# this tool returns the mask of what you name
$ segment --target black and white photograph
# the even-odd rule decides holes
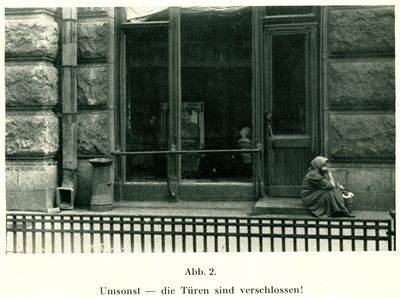
[[[395,3],[342,4],[263,2],[251,3],[189,1],[185,3],[132,1],[87,5],[55,2],[52,6],[13,4],[8,0],[3,10],[4,52],[4,197],[5,255],[9,258],[70,257],[103,258],[151,258],[187,256],[198,257],[235,255],[238,259],[250,254],[262,258],[308,256],[339,257],[350,252],[355,258],[374,251],[374,257],[393,255],[396,251],[396,142]],[[177,287],[116,289],[102,284],[90,298],[107,295],[176,296],[224,296],[247,297],[263,294],[311,297],[301,283],[286,285],[282,280],[282,286],[268,285],[252,288],[219,285],[211,289],[187,284]],[[221,268],[188,266],[182,273],[184,277],[221,274]],[[337,297],[333,290],[318,297]],[[396,297],[390,290],[381,297]],[[353,265],[344,262],[342,270]]]

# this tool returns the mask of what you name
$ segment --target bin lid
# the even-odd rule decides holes
[[[92,158],[94,159],[89,159],[89,162],[94,166],[106,166],[112,164],[114,160],[110,158]]]

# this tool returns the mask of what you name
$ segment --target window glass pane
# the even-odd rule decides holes
[[[167,130],[164,124],[168,116],[167,101],[168,103],[168,28],[139,28],[127,35],[126,49],[127,53],[126,84],[127,101],[126,122],[126,151],[149,151],[162,150],[167,148]],[[139,178],[144,179],[166,177],[166,157],[162,155],[140,155],[136,156],[128,156],[126,164],[127,170],[127,180]]]
[[[252,110],[251,95],[252,79],[251,56],[251,8],[234,14],[217,15],[213,14],[182,14],[181,18],[182,38],[182,111],[181,125],[182,149],[235,149],[252,147],[251,140]],[[241,159],[236,156],[232,162],[232,154],[223,154],[222,159],[215,154],[182,156],[182,178],[198,178],[207,179],[211,177],[200,168],[205,165],[210,169],[220,169],[213,173],[214,177],[227,179],[247,176],[251,176],[251,171],[244,175],[238,175],[235,168],[240,168]]]
[[[272,85],[273,107],[273,131],[277,134],[293,134],[306,132],[306,106],[305,53],[305,34],[288,34],[286,35],[275,35],[272,39]]]

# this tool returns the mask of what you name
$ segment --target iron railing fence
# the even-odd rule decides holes
[[[87,253],[124,252],[128,253],[143,252],[258,252],[291,251],[389,251],[394,249],[394,233],[392,220],[337,219],[295,218],[240,217],[166,216],[93,215],[33,214],[7,213],[7,253]]]

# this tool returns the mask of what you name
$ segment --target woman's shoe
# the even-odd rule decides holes
[[[353,214],[348,212],[344,212],[342,216],[343,217],[354,218],[357,217]]]

